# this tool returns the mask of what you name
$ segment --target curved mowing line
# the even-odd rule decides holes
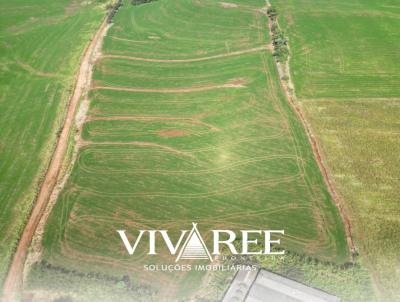
[[[147,142],[134,141],[132,142],[96,142],[86,141],[82,144],[85,145],[89,145],[87,144],[94,145],[130,145],[145,146],[159,148],[170,152],[189,157],[194,157],[190,153],[182,151],[179,150],[168,146],[155,143]]]
[[[59,77],[57,78],[61,78],[63,77],[58,74],[54,73],[50,73],[41,71],[34,68],[30,65],[21,61],[18,59],[16,59],[16,63],[23,69],[29,73],[36,76],[43,77],[49,77],[54,78]]]
[[[232,146],[241,143],[247,142],[249,143],[257,141],[266,140],[271,140],[280,138],[284,136],[285,132],[286,131],[282,130],[274,134],[257,137],[245,137],[241,139],[237,139],[233,142],[230,143]],[[139,141],[125,142],[117,142],[119,141],[110,142],[106,141],[102,142],[88,141],[90,140],[84,141],[82,141],[82,146],[99,145],[139,145],[146,146],[146,144],[153,144],[151,146],[157,146],[157,143],[148,143]],[[177,151],[187,154],[199,153],[207,151],[212,151],[226,144],[222,144],[218,146],[217,145],[208,147],[193,149],[183,149]],[[144,151],[135,150],[135,152],[147,152],[146,150]],[[98,151],[105,152],[109,151],[104,149]],[[92,153],[97,151],[91,150]],[[156,152],[163,152],[161,151],[153,151]],[[115,150],[113,152],[115,155]]]
[[[261,181],[255,181],[232,187],[221,190],[216,190],[205,193],[178,193],[158,192],[131,192],[133,193],[104,192],[88,189],[87,187],[77,186],[77,189],[93,196],[99,195],[103,197],[168,197],[172,197],[182,199],[191,199],[211,197],[223,195],[230,193],[241,191],[252,188],[262,186],[271,187],[277,184],[290,182],[297,179],[301,176],[297,173],[292,175],[278,177]]]
[[[291,155],[280,155],[276,154],[278,155],[266,156],[233,162],[230,164],[224,165],[220,167],[216,168],[204,169],[198,169],[194,171],[185,170],[181,170],[143,169],[125,170],[117,169],[109,169],[101,171],[94,169],[89,168],[86,164],[79,161],[80,165],[79,166],[82,170],[89,173],[102,174],[116,173],[133,175],[138,174],[155,174],[159,175],[164,174],[170,175],[169,174],[177,175],[181,174],[190,175],[196,175],[216,173],[222,172],[231,169],[241,166],[251,165],[257,163],[265,161],[281,160],[284,159],[291,160],[289,159],[296,160],[295,156]]]
[[[114,116],[112,117],[90,117],[86,119],[86,122],[99,120],[100,121],[176,121],[188,123],[195,125],[201,125],[205,126],[209,128],[213,131],[218,131],[222,130],[210,124],[194,118],[173,117],[153,116]]]
[[[136,61],[150,62],[165,63],[184,63],[197,62],[215,59],[227,57],[236,56],[243,54],[261,51],[262,50],[270,50],[271,48],[269,45],[262,46],[249,49],[222,54],[212,56],[196,58],[188,59],[158,59],[144,58],[128,56],[118,55],[104,55],[100,58],[121,59]]]
[[[311,209],[312,207],[308,205],[285,204],[285,205],[274,206],[272,205],[266,209],[258,210],[251,210],[244,213],[241,211],[223,215],[219,215],[217,219],[213,219],[213,225],[216,222],[222,223],[226,223],[226,220],[231,219],[241,218],[244,216],[254,217],[255,216],[261,216],[289,210],[307,209]],[[164,220],[160,219],[149,219],[141,217],[135,217],[134,224],[140,224],[145,227],[156,223],[164,228],[172,228],[171,226],[176,225],[177,219]],[[86,221],[90,222],[92,218],[96,218],[96,221],[108,221],[116,223],[120,222],[120,219],[118,218],[102,215],[97,215],[81,214],[76,217],[79,222]],[[199,218],[195,220],[201,225],[205,225],[210,224],[209,218],[208,217],[204,218]],[[191,220],[183,218],[179,221],[186,222],[190,225]],[[129,221],[129,225],[134,222]]]
[[[116,91],[137,92],[162,93],[186,93],[206,91],[215,89],[228,88],[241,88],[245,87],[243,81],[236,83],[232,81],[231,83],[227,83],[222,85],[213,85],[193,87],[181,88],[162,88],[160,89],[142,88],[116,87],[114,86],[95,86],[92,90],[112,90]]]

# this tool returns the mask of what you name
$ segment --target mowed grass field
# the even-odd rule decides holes
[[[363,262],[370,268],[378,290],[385,301],[400,301],[400,292],[398,286],[400,279],[400,257],[398,252],[400,247],[400,210],[398,201],[400,172],[399,159],[400,125],[398,117],[400,112],[400,14],[400,4],[395,1],[321,1],[273,1],[282,15],[280,22],[285,25],[289,35],[292,58],[290,63],[297,96],[319,140],[332,175],[339,191],[347,204],[357,245]]]
[[[207,283],[203,273],[196,274],[159,272],[145,272],[142,265],[174,263],[175,258],[170,256],[159,241],[159,256],[146,256],[147,245],[140,245],[133,256],[128,255],[116,231],[121,228],[136,236],[138,229],[168,229],[175,241],[181,229],[191,229],[191,222],[197,222],[209,244],[212,229],[285,229],[281,244],[284,248],[326,261],[344,263],[350,259],[340,215],[329,195],[301,124],[283,96],[271,51],[266,46],[269,42],[267,17],[257,10],[265,6],[265,1],[241,1],[227,8],[217,1],[165,0],[134,7],[127,0],[117,14],[104,42],[101,58],[96,63],[89,110],[82,134],[82,146],[70,177],[56,203],[45,230],[43,259],[49,264],[43,266],[31,288],[66,291],[70,285],[79,301],[104,295],[104,286],[87,291],[87,282],[76,282],[80,272],[115,276],[128,275],[134,284],[146,286],[156,291],[155,301],[174,300],[196,294],[197,287],[203,287],[202,295],[207,295]],[[49,272],[55,272],[50,283],[39,281]],[[136,293],[124,296],[124,301],[139,301]]]
[[[2,284],[11,257],[35,197],[41,178],[44,173],[50,159],[58,131],[61,125],[70,92],[74,83],[74,75],[79,65],[79,58],[104,13],[93,4],[89,5],[78,1],[47,1],[20,0],[16,1],[0,1],[0,150],[0,284]]]

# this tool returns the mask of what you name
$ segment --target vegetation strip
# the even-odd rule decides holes
[[[281,63],[285,63],[288,61],[289,55],[288,39],[285,35],[284,32],[279,25],[278,20],[278,14],[277,9],[269,5],[267,9],[267,13],[269,17],[271,38],[272,38],[272,42],[274,49],[274,55],[277,61]]]
[[[315,135],[321,149],[331,177],[339,194],[343,197],[348,215],[351,221],[353,238],[360,254],[356,261],[369,268],[377,294],[361,301],[400,301],[399,272],[400,227],[398,199],[400,188],[398,184],[400,167],[398,157],[400,153],[398,116],[400,115],[400,61],[398,48],[392,46],[400,44],[400,19],[399,9],[389,0],[366,0],[352,3],[351,7],[345,2],[322,0],[317,5],[314,1],[300,0],[279,1],[271,0],[280,12],[280,24],[290,39],[290,68],[292,72],[297,104],[301,108]]]

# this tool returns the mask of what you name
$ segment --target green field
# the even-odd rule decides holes
[[[332,175],[339,191],[346,203],[350,215],[357,246],[364,262],[370,270],[381,298],[386,301],[400,301],[400,292],[398,286],[400,279],[400,259],[399,255],[400,229],[400,210],[398,205],[400,168],[398,159],[400,126],[398,117],[400,112],[400,55],[399,51],[400,37],[400,6],[398,2],[389,0],[341,1],[299,1],[290,0],[286,1],[273,1],[283,17],[279,20],[286,28],[289,36],[292,55],[290,65],[298,99],[318,137]]]
[[[217,228],[240,229],[285,229],[282,245],[288,249],[326,261],[344,263],[350,259],[340,216],[326,188],[301,124],[283,96],[272,54],[265,46],[269,42],[267,17],[256,9],[266,6],[264,1],[239,1],[237,7],[227,8],[215,1],[165,0],[134,7],[127,1],[117,14],[104,42],[103,57],[96,63],[88,116],[82,132],[82,146],[71,174],[49,218],[43,239],[45,264],[33,270],[27,290],[33,292],[38,288],[58,291],[73,288],[79,301],[105,295],[110,300],[114,299],[103,284],[106,275],[117,279],[126,274],[135,285],[155,290],[156,301],[177,299],[195,293],[205,280],[203,274],[171,273],[144,273],[142,265],[148,263],[175,263],[163,250],[158,257],[145,257],[143,245],[137,254],[128,256],[117,234],[116,229],[125,229],[133,233],[140,229],[167,229],[176,234],[181,229],[190,229],[192,221],[198,223],[202,232]],[[95,293],[88,290],[81,274],[100,274]],[[138,301],[137,288],[133,288],[130,296],[123,300]],[[207,288],[203,283],[203,296]]]
[[[35,197],[41,179],[49,162],[55,144],[57,133],[61,125],[69,96],[74,82],[74,75],[79,65],[80,56],[104,14],[102,10],[93,4],[89,5],[76,1],[51,1],[19,0],[17,1],[0,1],[0,153],[0,284],[2,284],[11,257]]]

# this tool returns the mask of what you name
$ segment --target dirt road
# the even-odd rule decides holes
[[[3,302],[11,302],[18,301],[23,281],[23,272],[25,260],[36,228],[49,200],[51,194],[56,184],[63,161],[67,148],[69,134],[74,122],[74,118],[81,96],[88,92],[89,87],[91,72],[94,61],[93,58],[94,53],[99,49],[103,38],[108,28],[109,24],[104,20],[100,27],[87,47],[82,57],[79,72],[77,75],[75,86],[69,102],[65,120],[51,161],[40,189],[34,206],[28,221],[22,234],[11,264],[9,271],[4,284],[2,299]]]

